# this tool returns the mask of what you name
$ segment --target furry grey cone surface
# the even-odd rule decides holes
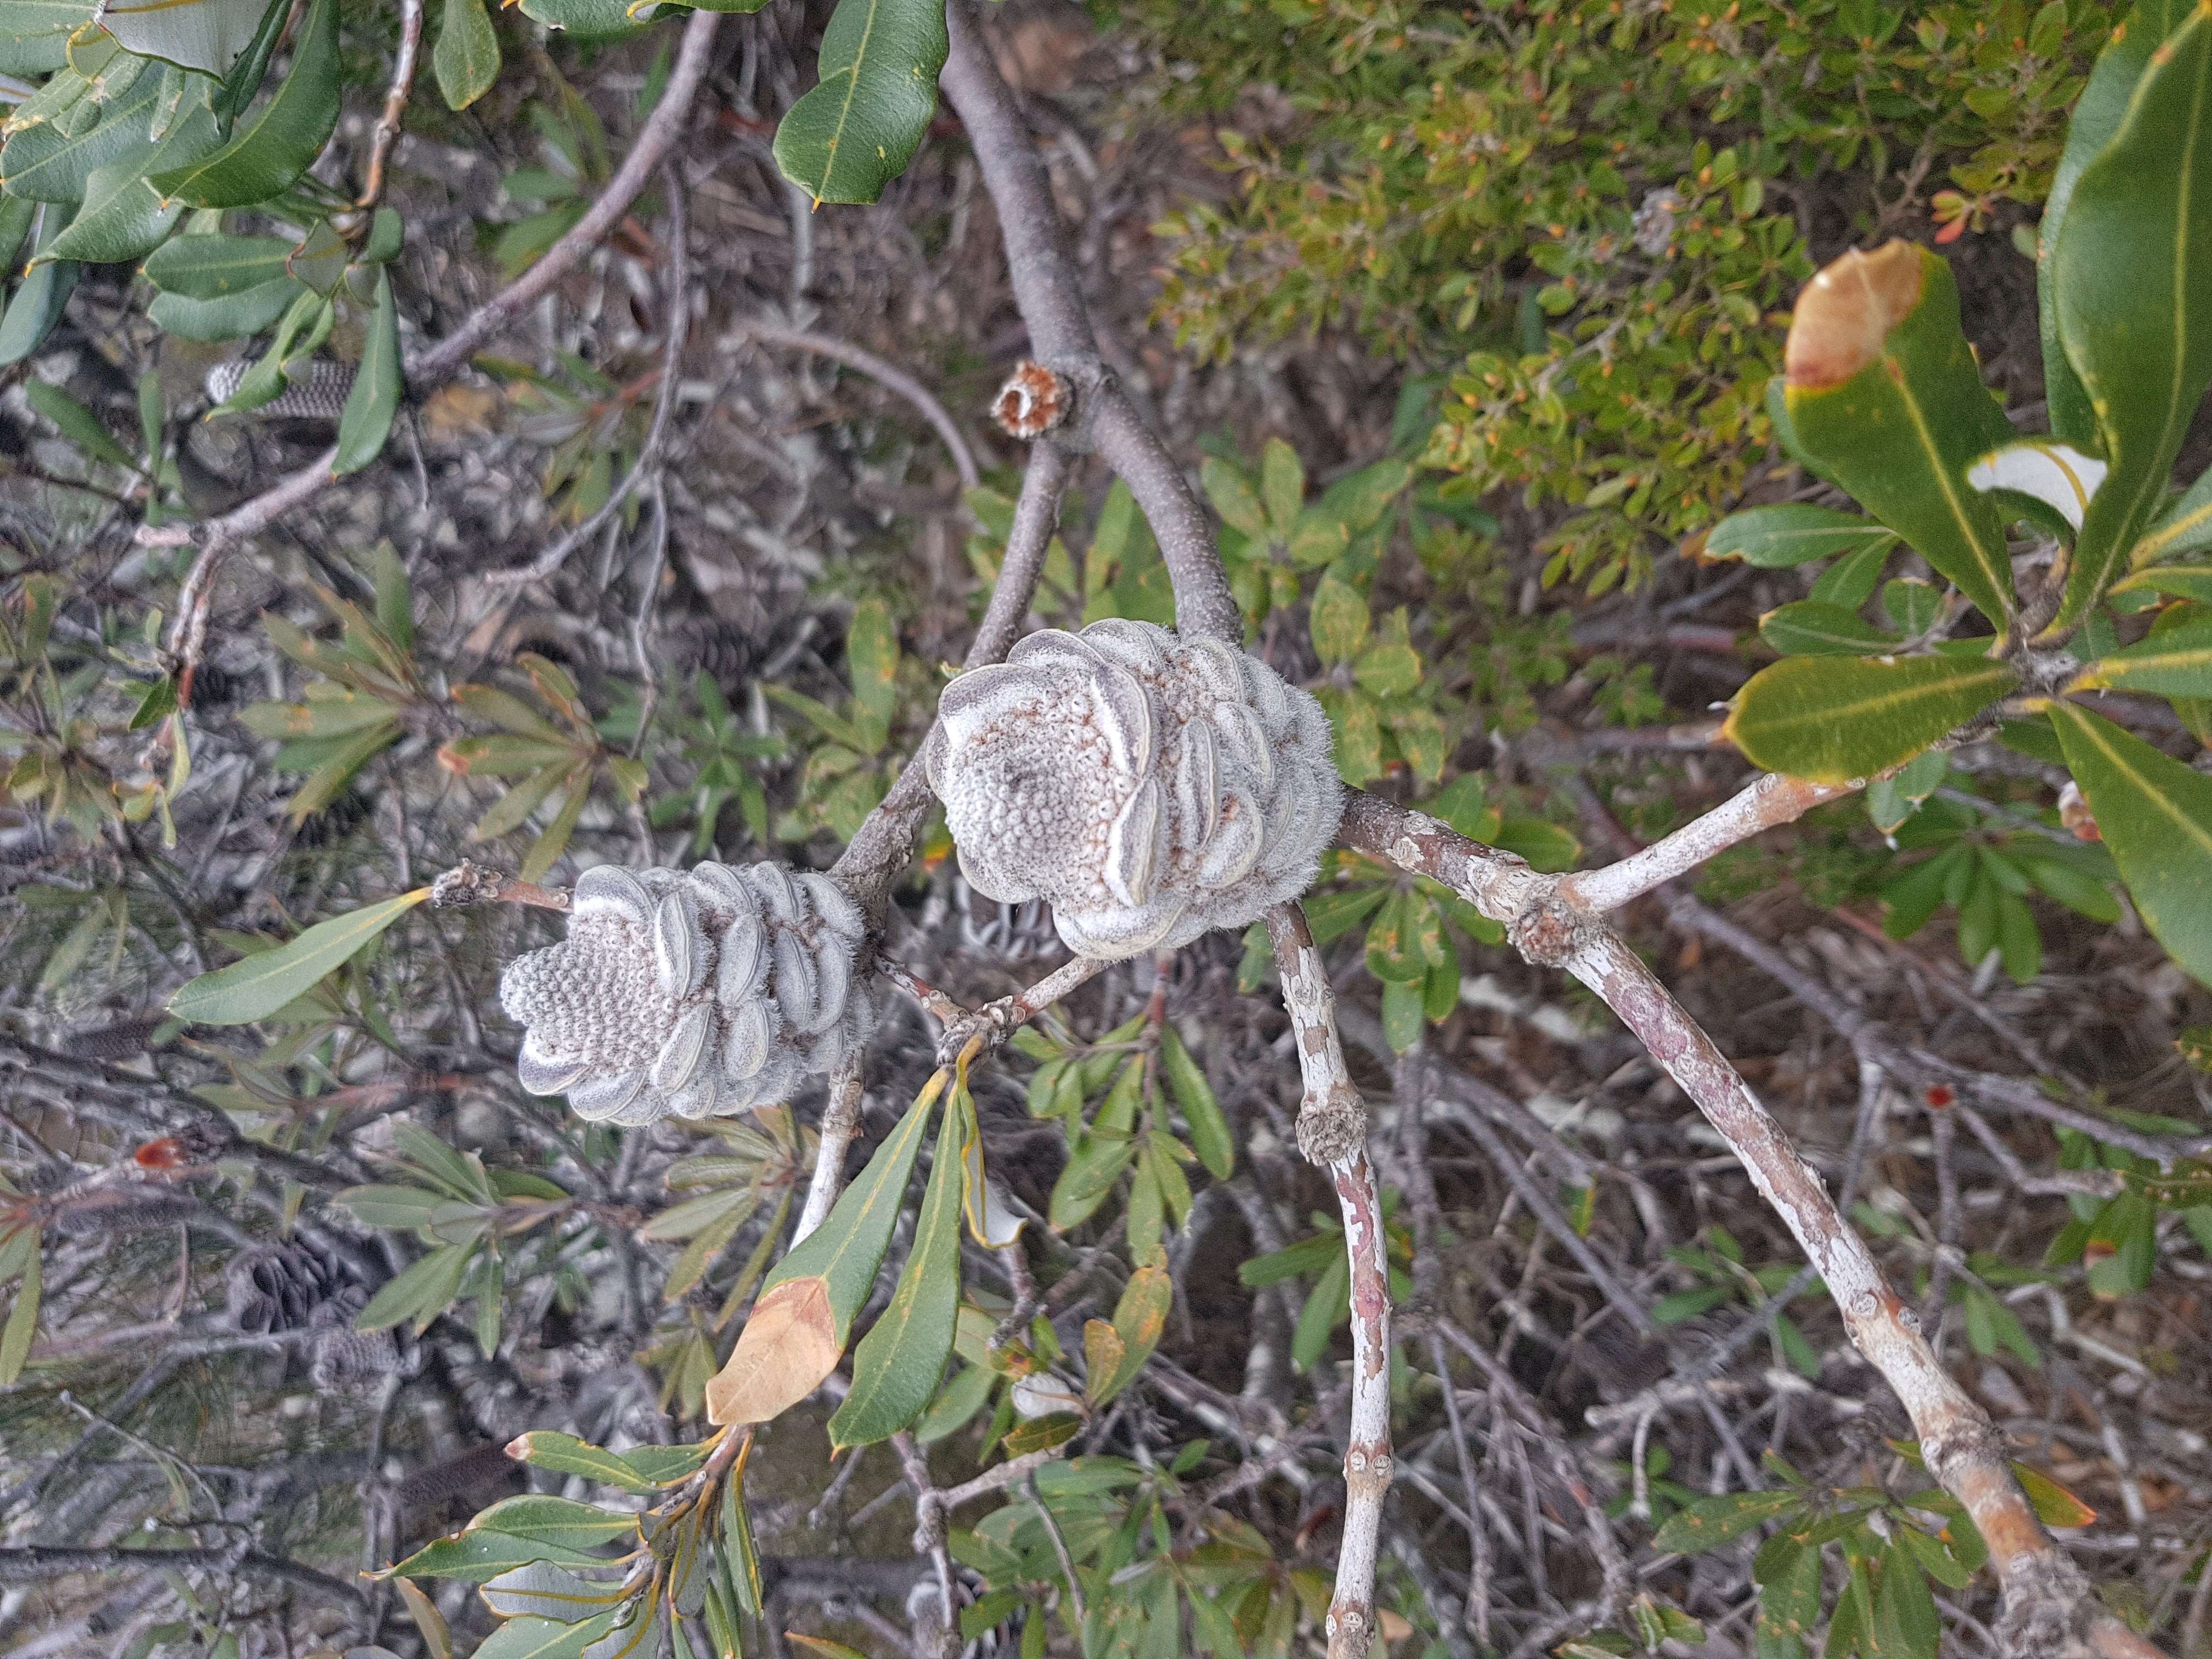
[[[834,1070],[844,1055],[866,1043],[876,1015],[867,977],[856,965],[866,931],[860,909],[831,878],[765,863],[741,867],[704,862],[684,872],[595,866],[574,885],[567,939],[515,959],[501,979],[501,1005],[526,1030],[517,1068],[523,1086],[538,1095],[563,1094],[580,1117],[630,1126],[674,1115],[692,1118],[732,1115],[784,1099],[806,1075]]]
[[[1215,639],[1185,639],[1157,624],[1109,618],[1076,634],[1045,629],[1021,640],[1002,664],[963,672],[945,690],[926,763],[970,886],[1000,901],[1048,900],[1062,940],[1083,957],[1112,960],[1185,944],[1212,929],[1241,927],[1310,887],[1342,811],[1342,787],[1331,757],[1331,730],[1318,702],[1250,654]]]

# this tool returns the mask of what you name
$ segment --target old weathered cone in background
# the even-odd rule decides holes
[[[684,872],[597,866],[578,880],[566,939],[520,957],[505,970],[500,993],[505,1010],[527,1030],[517,1066],[523,1086],[539,1095],[564,1094],[580,1116],[625,1124],[731,1115],[781,1100],[805,1075],[829,1071],[868,1039],[875,1012],[866,977],[854,970],[866,929],[860,909],[830,877],[764,863],[740,868],[704,862]]]
[[[1006,902],[1046,898],[1065,943],[1083,957],[1109,960],[1184,944],[1214,928],[1243,927],[1309,886],[1341,815],[1342,787],[1331,758],[1329,725],[1316,700],[1251,655],[1216,640],[1186,640],[1154,623],[1110,618],[1075,635],[1048,629],[1021,641],[1003,664],[963,673],[945,691],[927,763],[970,884]]]

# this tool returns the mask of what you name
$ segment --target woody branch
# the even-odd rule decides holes
[[[1819,1177],[1716,1044],[1583,896],[1608,890],[1602,870],[1584,882],[1537,874],[1518,859],[1468,841],[1428,817],[1355,792],[1339,831],[1346,846],[1444,883],[1507,930],[1509,941],[1532,963],[1563,969],[1597,994],[1644,1044],[1724,1139],[1821,1275],[1856,1347],[1882,1375],[1907,1411],[1930,1474],[1969,1512],[1987,1544],[2004,1602],[1999,1635],[2006,1653],[2146,1659],[2158,1652],[2096,1600],[2087,1580],[2044,1528],[2012,1472],[2001,1435],[1984,1409],[1945,1372],[1920,1331],[1917,1317],[1898,1297]],[[1653,884],[1644,878],[1678,860],[1681,847],[1698,845],[1702,820],[1670,838],[1674,849],[1614,882],[1615,903]],[[1747,831],[1759,825],[1756,786],[1708,816]],[[1707,838],[1709,857],[1735,838],[1714,830]],[[1794,799],[1786,786],[1765,790],[1767,799]]]

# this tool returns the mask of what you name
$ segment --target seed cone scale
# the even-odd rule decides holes
[[[1111,618],[1076,634],[1046,629],[1022,640],[1003,664],[969,671],[948,686],[926,763],[970,886],[1008,903],[1044,898],[1064,943],[1082,957],[1110,960],[1182,945],[1214,928],[1241,927],[1310,887],[1342,811],[1342,787],[1330,757],[1331,729],[1317,701],[1249,654],[1214,639],[1186,640],[1156,624]]]
[[[830,1071],[866,1042],[876,1014],[867,977],[856,969],[866,928],[859,908],[830,877],[763,864],[739,867],[704,862],[684,872],[595,866],[575,884],[566,939],[516,959],[501,976],[501,1005],[526,1030],[517,1074],[532,1094],[562,1094],[585,1119],[636,1126],[672,1115],[692,1118],[728,1115],[783,1100],[805,1076]]]

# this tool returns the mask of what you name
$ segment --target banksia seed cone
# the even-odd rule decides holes
[[[1155,624],[1118,619],[1097,623],[1079,635],[1049,629],[1023,639],[1003,664],[963,673],[945,690],[927,764],[970,884],[986,896],[1011,902],[1042,896],[1052,904],[1060,938],[1080,956],[1109,960],[1184,944],[1214,928],[1240,927],[1309,887],[1341,813],[1342,788],[1330,757],[1330,729],[1318,702],[1252,656],[1216,640],[1185,640]]]
[[[673,1114],[692,1118],[734,1114],[783,1099],[805,1074],[833,1070],[847,1053],[865,1043],[874,1018],[866,976],[854,970],[866,928],[860,909],[829,877],[763,864],[741,868],[702,862],[686,873],[595,866],[575,884],[567,939],[516,959],[501,976],[501,1004],[526,1030],[517,1067],[523,1086],[537,1095],[564,1094],[580,1116],[633,1126]]]

